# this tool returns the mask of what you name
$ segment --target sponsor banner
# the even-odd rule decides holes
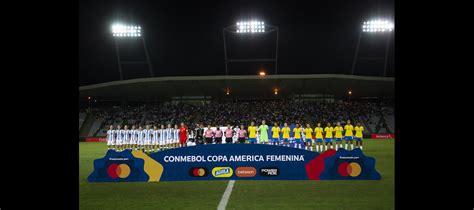
[[[371,134],[371,138],[378,139],[382,139],[395,138],[395,134]]]
[[[87,142],[106,142],[106,138],[92,137],[88,137],[84,140]]]
[[[126,151],[120,152],[108,151],[105,157],[94,161],[94,171],[87,179],[92,182],[99,181],[181,181],[204,180],[306,180],[377,180],[382,178],[375,168],[375,160],[364,155],[360,149],[356,149],[349,151],[342,149],[336,151],[332,149],[322,153],[313,152],[289,147],[257,144],[232,144],[222,145],[216,144],[214,145],[201,145],[190,147],[178,148],[150,154],[146,154],[140,151]]]

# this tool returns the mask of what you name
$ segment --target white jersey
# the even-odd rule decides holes
[[[117,137],[117,140],[123,141],[125,137],[126,133],[126,131],[122,129],[121,130],[120,129]]]
[[[173,137],[172,134],[173,136],[172,129],[173,128],[167,128],[165,131],[165,138],[166,140],[170,140],[174,138]]]
[[[158,138],[160,142],[165,140],[164,133],[165,129],[158,129],[158,136],[159,134]]]
[[[173,140],[180,142],[179,141],[179,131],[181,130],[177,129],[173,129]]]
[[[129,129],[125,130],[125,136],[124,141],[128,141],[127,142],[131,140],[131,138],[132,130],[127,130]]]
[[[235,142],[238,140],[238,134],[240,130],[240,128],[235,128],[233,129],[234,133],[232,138],[234,143]]]
[[[148,137],[149,135],[148,139],[150,140],[153,140],[154,138],[154,129],[149,129],[148,132],[149,132]]]
[[[138,139],[136,140],[141,141],[142,141],[144,136],[144,133],[142,129],[142,131],[138,130],[137,129],[137,133]]]
[[[138,130],[131,130],[131,140],[134,141],[138,140]]]
[[[113,141],[114,139],[114,130],[108,130],[107,133],[107,141]]]
[[[141,132],[143,132],[143,136],[144,136],[143,140],[148,140],[149,138],[149,130],[147,129],[145,129]]]
[[[158,141],[159,139],[159,130],[157,129],[158,130],[153,130],[153,141]]]

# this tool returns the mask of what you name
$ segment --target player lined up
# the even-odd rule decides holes
[[[306,126],[301,128],[298,122],[292,131],[294,135],[293,140],[294,147],[301,149],[303,142],[306,150],[313,151],[313,147],[319,153],[328,149],[335,149],[342,148],[342,140],[345,139],[345,149],[347,150],[349,144],[352,151],[354,148],[353,140],[355,140],[356,147],[362,149],[363,132],[365,128],[358,123],[354,128],[348,120],[343,129],[339,122],[333,128],[329,122],[325,128],[321,127],[321,123],[317,123],[317,125],[313,130],[309,124],[306,124]],[[276,122],[272,130],[272,144],[277,145],[281,143],[285,146],[290,147],[290,129],[286,122],[281,130]],[[282,140],[278,139],[282,133]],[[357,132],[354,137],[353,131]],[[333,145],[333,141],[335,141],[335,145]],[[315,147],[312,146],[315,142]],[[313,140],[313,133],[315,138]],[[344,135],[341,134],[345,131]]]
[[[107,132],[107,142],[108,150],[122,151],[127,150],[142,150],[146,152],[152,152],[186,146],[187,134],[187,129],[182,122],[180,128],[175,124],[173,129],[170,123],[166,128],[162,124],[159,129],[156,125],[151,128],[151,126],[147,124],[144,130],[142,126],[137,127],[133,126],[130,130],[126,124],[122,130],[119,124],[115,130],[112,124]]]

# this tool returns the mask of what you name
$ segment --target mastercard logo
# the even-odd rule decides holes
[[[117,178],[127,178],[130,174],[131,171],[129,166],[126,164],[110,164],[107,170],[108,176],[114,179]]]
[[[355,177],[359,176],[361,173],[361,167],[358,163],[354,162],[350,163],[344,162],[340,164],[338,168],[338,172],[341,176],[346,177],[348,176]]]
[[[197,177],[203,177],[208,175],[208,170],[205,168],[201,167],[197,167],[195,168],[191,168],[189,172],[190,176]]]

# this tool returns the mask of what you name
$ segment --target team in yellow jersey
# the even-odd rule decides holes
[[[313,130],[310,125],[311,124],[306,124],[306,126],[303,131],[305,135],[305,142],[304,140],[305,145],[305,149],[308,150],[308,147],[310,151],[313,151],[313,147],[312,144],[313,140],[312,138]]]
[[[334,127],[335,137],[335,141],[336,145],[335,146],[336,150],[338,150],[338,148],[342,148],[342,137],[343,137],[342,133],[344,130],[340,123],[341,122],[337,122],[336,127]]]
[[[345,132],[344,136],[345,142],[345,147],[346,151],[348,148],[348,144],[350,144],[351,148],[352,151],[353,147],[353,129],[354,129],[352,125],[351,124],[350,120],[348,120],[346,125],[344,127]]]
[[[249,139],[249,143],[254,144],[256,143],[256,138],[257,128],[254,124],[254,122],[251,122],[251,126],[248,127],[248,131],[249,135],[248,137]]]
[[[271,130],[272,134],[272,139],[271,143],[274,145],[279,145],[280,141],[280,126],[279,128],[278,123],[274,123],[274,125]]]
[[[354,129],[356,132],[355,136],[354,140],[355,138],[356,147],[361,149],[362,151],[362,144],[363,134],[364,128],[359,124],[361,123],[357,123],[355,128]]]
[[[318,122],[314,130],[308,122],[303,128],[298,122],[292,130],[285,122],[282,128],[278,123],[275,123],[271,129],[271,139],[270,144],[275,145],[281,145],[289,147],[292,142],[295,148],[303,149],[302,148],[303,143],[306,150],[313,151],[313,142],[315,142],[315,151],[319,152],[323,152],[329,149],[333,149],[337,150],[343,147],[341,142],[345,139],[345,149],[347,150],[349,144],[351,150],[354,149],[354,141],[355,143],[355,147],[362,149],[362,144],[364,127],[357,121],[355,128],[349,119],[343,127],[339,121],[334,127],[329,122],[325,127],[321,127],[321,123]],[[262,133],[259,134],[259,129],[253,121],[247,129],[249,143],[253,144],[257,143],[257,136],[261,137]]]
[[[323,134],[323,128],[321,127],[321,123],[317,123],[317,127],[315,127],[314,132],[315,132],[316,146],[316,151],[318,152],[322,152],[323,150],[323,137],[322,132]]]
[[[325,141],[326,145],[325,146],[325,150],[329,149],[328,148],[328,144],[330,147],[330,149],[333,149],[332,141],[333,137],[333,130],[334,130],[330,123],[327,123],[327,125],[324,129],[325,135]]]
[[[299,124],[300,123],[297,123],[295,128],[293,128],[294,140],[294,145],[296,149],[298,145],[301,150],[301,137],[302,129]]]
[[[284,123],[284,127],[281,130],[281,131],[283,134],[283,145],[289,147],[290,132],[291,132],[290,128],[289,128],[287,123]]]

